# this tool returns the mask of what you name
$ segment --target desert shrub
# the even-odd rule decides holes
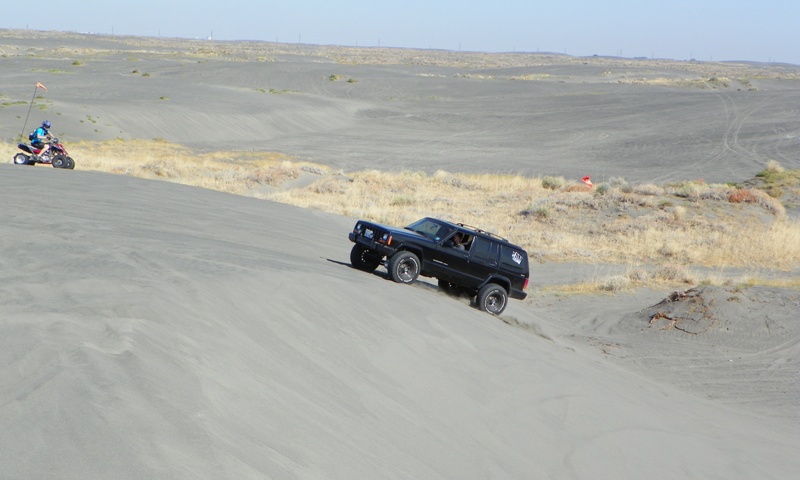
[[[656,204],[656,201],[651,197],[645,196],[641,196],[638,203],[641,207],[650,208],[655,208]]]
[[[761,190],[753,190],[756,198],[756,203],[770,212],[778,216],[784,216],[786,212],[785,208],[779,199],[773,197],[768,193]]]
[[[756,203],[757,199],[754,190],[748,189],[738,189],[730,193],[727,200],[731,203]]]
[[[653,184],[641,184],[643,185],[638,185],[633,188],[633,192],[641,195],[658,196],[662,195],[666,192],[663,188]]]
[[[603,182],[596,186],[596,187],[595,191],[597,195],[606,195],[611,189],[611,185],[608,183]]]
[[[541,220],[549,219],[552,215],[552,208],[550,204],[550,201],[545,199],[536,202],[532,204],[527,208],[521,211],[520,215],[524,217],[529,217]]]
[[[784,184],[790,184],[797,185],[800,181],[800,170],[796,169],[791,170],[787,170],[778,162],[774,160],[770,160],[767,164],[764,170],[757,173],[756,176],[768,184],[778,182]]]
[[[299,171],[289,162],[282,162],[281,164],[259,169],[249,173],[246,177],[247,183],[255,183],[265,185],[277,186],[289,180],[296,179],[299,175]]]
[[[677,256],[680,252],[680,247],[674,242],[664,242],[657,252],[666,257],[673,257]]]
[[[455,188],[469,190],[474,190],[480,188],[477,185],[461,178],[447,173],[445,172],[439,171],[435,177],[444,184]]]
[[[570,207],[584,207],[593,209],[597,209],[601,200],[597,199],[587,191],[581,190],[577,191],[568,191],[558,195],[552,199],[555,205]]]
[[[327,173],[323,168],[311,165],[304,165],[300,167],[302,171],[313,174],[322,176],[327,174]]]
[[[157,161],[142,165],[141,169],[154,175],[157,177],[172,179],[177,178],[179,175],[176,169],[165,162]]]
[[[627,194],[633,192],[633,188],[624,177],[610,177],[608,183],[613,187],[618,189],[622,192]]]
[[[416,203],[415,197],[408,195],[398,195],[391,200],[390,205],[395,206],[408,206],[412,205]]]
[[[611,186],[619,188],[625,185],[628,185],[628,181],[625,178],[621,177],[610,177],[608,181],[608,182]]]
[[[640,216],[632,224],[632,228],[641,230],[653,227],[657,224],[662,223],[662,224],[668,222],[673,219],[673,215],[665,211],[660,210],[656,210]]]
[[[639,267],[629,269],[626,273],[627,277],[633,282],[643,282],[647,281],[650,277],[649,273],[646,269]]]
[[[768,195],[776,199],[780,199],[784,194],[785,193],[783,189],[779,186],[775,185],[771,185],[773,186],[770,186],[765,190]]]
[[[704,200],[727,201],[728,198],[731,192],[729,185],[719,185],[717,186],[709,186],[702,189],[700,194],[700,198]]]
[[[552,215],[552,211],[549,207],[542,205],[534,209],[529,213],[534,217],[540,219],[549,219]]]
[[[769,193],[756,189],[737,189],[728,196],[728,201],[731,203],[752,203],[757,204],[774,214],[781,216],[785,215],[785,208],[778,198],[771,197]]]
[[[718,86],[725,87],[723,88],[728,88],[730,83],[730,79],[726,77],[719,77],[713,76],[708,79],[708,83],[712,84],[713,88],[715,88]]]
[[[565,188],[566,193],[567,192],[588,192],[592,191],[593,187],[588,185],[582,184],[573,184]]]
[[[702,191],[701,186],[695,182],[687,181],[673,187],[673,191],[672,192],[674,195],[692,200],[696,200],[700,198]]]
[[[543,188],[553,190],[557,190],[561,188],[565,185],[566,181],[565,181],[564,177],[544,176],[541,180]]]
[[[654,272],[653,277],[655,279],[668,282],[695,283],[695,278],[686,266],[674,264],[667,264],[660,267]]]
[[[685,207],[681,206],[675,206],[672,210],[672,219],[676,221],[680,221],[684,219],[687,211]]]
[[[600,284],[600,289],[604,291],[618,291],[628,287],[632,283],[629,277],[621,275],[613,275],[603,280]]]
[[[313,183],[310,188],[310,191],[316,194],[325,195],[341,195],[346,193],[346,184],[350,182],[350,180],[340,177],[327,177]]]
[[[767,164],[765,170],[770,173],[783,173],[785,170],[783,166],[778,162],[775,160],[770,160]]]

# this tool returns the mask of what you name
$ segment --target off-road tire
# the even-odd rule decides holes
[[[74,169],[75,165],[75,163],[73,159],[71,157],[67,156],[66,159],[66,164],[64,168],[69,169]]]
[[[493,315],[500,315],[506,307],[508,302],[508,292],[501,286],[493,283],[489,283],[480,289],[476,298],[476,302],[479,309]]]
[[[381,257],[375,252],[360,244],[354,244],[351,250],[350,259],[351,265],[355,268],[367,272],[372,272],[381,264]]]
[[[33,163],[30,157],[22,153],[17,153],[13,158],[13,160],[14,164],[19,165],[32,165]]]
[[[420,272],[421,266],[419,258],[413,253],[406,251],[401,251],[392,256],[389,260],[388,265],[389,274],[393,281],[398,283],[411,284],[418,278]]]
[[[62,155],[58,154],[60,155],[55,155],[52,159],[52,166],[55,168],[66,168],[68,161],[66,156]]]

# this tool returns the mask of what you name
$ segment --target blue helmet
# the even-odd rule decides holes
[[[51,122],[49,120],[45,120],[44,122],[43,120],[42,126],[47,129],[49,129],[51,126]]]

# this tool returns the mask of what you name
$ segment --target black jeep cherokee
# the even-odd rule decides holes
[[[424,218],[402,229],[382,225],[362,220],[358,221],[348,238],[354,243],[350,256],[352,267],[372,273],[380,264],[385,265],[392,280],[401,283],[413,283],[419,275],[438,279],[440,288],[453,292],[464,292],[475,299],[477,306],[482,310],[497,316],[505,309],[508,298],[525,299],[529,275],[528,257],[525,250],[494,234],[462,224],[456,224],[432,218]]]

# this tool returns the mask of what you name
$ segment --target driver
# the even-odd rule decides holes
[[[465,250],[465,248],[462,242],[463,242],[463,235],[461,232],[457,232],[451,239],[450,242],[450,246],[453,248],[461,250]]]
[[[37,158],[42,158],[47,151],[49,150],[50,146],[47,142],[51,141],[53,137],[49,132],[52,123],[48,120],[46,120],[32,133],[31,145],[35,148],[40,150]]]

